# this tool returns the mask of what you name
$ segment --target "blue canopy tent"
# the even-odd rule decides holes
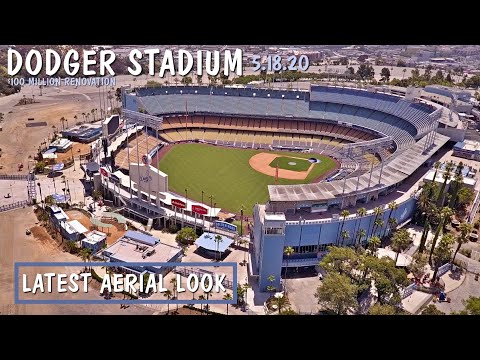
[[[52,194],[52,198],[58,203],[64,203],[70,200],[70,196],[68,195],[59,194],[55,193],[56,194]]]
[[[234,241],[234,240],[228,237],[223,235],[219,235],[212,233],[205,232],[195,241],[195,245],[209,251],[215,251],[220,253],[224,253],[228,248]],[[219,241],[216,240],[216,236],[220,236],[221,240]]]

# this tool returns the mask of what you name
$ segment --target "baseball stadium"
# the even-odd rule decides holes
[[[449,141],[457,129],[449,110],[438,104],[421,98],[415,89],[407,89],[405,94],[399,95],[384,87],[357,88],[317,85],[311,85],[309,90],[266,89],[254,87],[167,86],[152,88],[122,89],[124,131],[112,139],[105,154],[112,162],[101,171],[102,186],[116,204],[123,207],[125,215],[140,219],[151,227],[166,227],[173,223],[205,230],[222,222],[224,213],[242,214],[250,217],[253,222],[249,227],[252,253],[251,270],[263,290],[270,284],[267,278],[273,275],[279,284],[283,267],[308,267],[317,265],[327,246],[335,244],[349,245],[355,241],[357,228],[372,229],[361,241],[365,242],[372,236],[389,232],[387,219],[395,218],[398,224],[407,223],[414,213],[418,188],[414,187],[422,167]],[[284,249],[288,245],[296,250],[289,260],[284,258]],[[382,226],[371,226],[379,217],[385,220]],[[339,213],[345,209],[353,214],[342,218]],[[364,207],[367,211],[358,216],[355,210]],[[393,200],[398,206],[393,209],[388,206]],[[350,233],[339,242],[340,233]]]

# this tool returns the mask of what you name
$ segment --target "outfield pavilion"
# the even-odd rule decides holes
[[[153,131],[158,140],[171,143],[195,141],[227,146],[273,149],[300,150],[306,149],[342,159],[340,174],[331,181],[314,184],[269,186],[270,200],[264,205],[256,205],[254,211],[255,225],[251,235],[253,240],[252,274],[258,277],[261,289],[266,289],[269,275],[274,275],[278,286],[282,267],[308,267],[316,265],[329,244],[338,244],[341,220],[339,216],[340,209],[348,209],[352,212],[359,207],[367,207],[367,215],[360,217],[353,215],[344,220],[343,229],[351,233],[345,244],[352,244],[359,228],[371,229],[374,217],[372,207],[381,206],[383,219],[393,216],[399,224],[407,222],[415,211],[416,195],[412,188],[411,176],[449,141],[449,137],[439,133],[439,129],[446,129],[452,125],[446,109],[439,105],[412,96],[407,93],[405,97],[394,95],[383,88],[361,89],[313,85],[309,91],[280,90],[250,88],[170,87],[144,88],[122,94],[124,116],[129,122]],[[118,182],[114,177],[104,177],[104,186],[112,189],[113,195],[131,214],[151,219],[153,215],[160,219],[180,219],[178,214],[172,214],[172,198],[186,198],[168,192],[168,179],[165,187],[155,189],[155,179],[146,187],[136,182],[147,173],[147,177],[157,173],[162,180],[169,177],[148,165],[133,167],[130,162],[129,176],[117,171]],[[384,234],[388,229],[386,224],[361,240],[366,242],[369,236]],[[295,253],[288,262],[283,252],[286,246],[294,247]],[[398,203],[398,209],[391,213],[385,203],[387,199]],[[192,220],[190,211],[187,198],[187,211],[181,215],[186,223]],[[201,203],[208,209],[209,220],[214,219],[218,210]],[[373,154],[379,162],[362,162],[366,154]],[[140,172],[136,181],[131,178],[136,171]]]

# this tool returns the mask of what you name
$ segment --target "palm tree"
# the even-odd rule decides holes
[[[201,75],[197,75],[197,83],[198,85],[202,85],[203,80],[203,76]]]
[[[77,122],[78,116],[77,115],[73,115],[75,116],[73,117],[75,121],[75,125]]]
[[[87,248],[82,248],[80,251],[80,255],[82,259],[84,262],[85,263],[90,259],[91,255],[91,250]],[[85,270],[87,270],[87,268],[85,265]]]
[[[287,257],[287,263],[285,269],[285,276],[284,274],[285,280],[285,290],[286,292],[287,275],[287,271],[289,263],[289,259],[292,254],[294,253],[294,249],[292,247],[288,246],[284,248],[284,253]]]
[[[168,301],[172,298],[173,295],[171,290],[167,289],[164,293],[164,297],[166,297]],[[167,314],[169,314],[169,302],[167,302]]]
[[[360,228],[361,224],[361,219],[359,218],[366,216],[367,212],[366,208],[364,207],[362,207],[357,210],[357,217],[358,227],[356,232],[355,233],[355,246],[356,244],[356,240],[358,236],[358,232]]]
[[[378,217],[379,216],[383,213],[382,209],[379,207],[375,207],[373,210],[374,215],[375,213],[375,218],[373,220],[372,225],[372,230],[370,234],[371,237],[374,233],[375,227],[375,223]]]
[[[275,281],[275,276],[273,275],[269,275],[267,279],[271,285],[269,285],[268,285],[266,289],[267,289],[267,291],[271,292],[275,292],[276,290],[275,286],[272,285]]]
[[[65,126],[64,124],[66,121],[65,117],[61,117],[60,121],[62,124],[62,130],[65,130]]]
[[[170,281],[171,285],[172,283],[173,289],[173,297],[178,300],[177,285],[177,281],[176,277],[172,278]],[[178,312],[178,302],[176,305],[176,312]]]
[[[94,122],[96,120],[95,115],[95,109],[91,109],[91,113],[94,119]]]
[[[231,294],[229,293],[227,293],[227,294],[223,296],[223,300],[232,300],[233,298]],[[227,308],[227,316],[228,314],[229,305],[228,303],[226,304]]]
[[[204,300],[206,299],[204,295],[200,295],[198,298],[198,300]],[[202,312],[201,310],[201,315],[203,315],[203,313],[204,305],[202,304],[200,305]]]
[[[391,218],[388,220],[388,224],[390,231],[392,231],[396,230],[396,228],[398,224],[398,222],[396,218]]]
[[[389,216],[388,215],[387,225],[391,224],[390,223],[390,221],[392,214],[392,212],[397,209],[398,209],[398,204],[394,201],[393,201],[388,204],[388,209],[390,209]],[[385,237],[387,234],[387,230],[389,230],[389,226],[386,226],[383,236]]]
[[[459,227],[461,234],[457,238],[457,244],[458,244],[453,256],[451,262],[453,265],[456,256],[462,245],[468,242],[469,240],[469,236],[473,229],[473,225],[470,223],[465,222],[461,223]]]
[[[440,168],[441,164],[439,161],[436,161],[434,165],[435,170],[433,178],[432,183],[435,183],[436,176],[437,176],[438,169]]]
[[[375,220],[374,225],[374,231],[373,233],[375,234],[377,230],[377,229],[381,229],[384,225],[384,220],[381,218],[379,218]]]
[[[348,240],[350,236],[349,232],[347,231],[349,230],[343,230],[341,233],[342,242],[341,245],[342,247],[345,243],[347,239]]]
[[[216,248],[215,259],[216,261],[217,259],[217,254],[219,251],[219,244],[224,241],[223,240],[222,236],[217,234],[215,237]]]
[[[434,250],[439,236],[443,229],[446,220],[450,218],[453,213],[453,212],[449,207],[445,207],[441,209],[440,214],[440,219],[434,238],[433,237],[429,258],[429,262],[431,263]]]
[[[42,183],[38,182],[37,185],[39,189],[41,203],[43,203],[42,193],[41,184]]]
[[[356,248],[358,246],[362,243],[362,240],[365,236],[366,238],[367,233],[365,229],[359,229],[358,234],[358,238],[357,236],[358,243],[357,245],[357,241],[355,243]]]
[[[90,114],[91,113],[86,113],[85,115],[87,122],[89,122]]]
[[[377,236],[371,236],[369,240],[369,247],[374,255],[376,253],[376,249],[380,246],[381,242],[380,238]]]
[[[450,193],[451,191],[451,196],[450,201],[448,205],[450,208],[454,209],[457,201],[458,193],[462,186],[463,182],[463,175],[460,173],[456,173],[454,176],[453,186],[453,190],[449,191]]]
[[[345,219],[346,221],[346,217],[350,215],[350,213],[347,209],[341,211],[340,215],[343,219],[341,225],[340,230],[337,235],[337,239],[336,242],[338,245],[339,239],[339,238],[343,230]]]
[[[446,164],[445,172],[444,172],[443,176],[444,182],[443,180],[442,186],[439,192],[438,196],[437,201],[436,200],[438,206],[442,206],[443,205],[443,201],[444,192],[446,185],[446,184],[451,178],[451,171],[453,168],[453,162],[450,162]]]
[[[400,252],[404,251],[409,245],[411,241],[411,237],[409,232],[405,229],[400,229],[393,234],[392,239],[391,246],[392,250],[396,252],[395,262],[395,266],[396,265]]]

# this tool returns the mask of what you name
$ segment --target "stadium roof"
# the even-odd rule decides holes
[[[364,174],[359,177],[348,178],[347,180],[341,180],[311,184],[297,185],[268,185],[270,201],[284,202],[307,201],[319,201],[333,199],[339,197],[343,197],[376,189],[382,189],[401,182],[409,176],[429,158],[436,151],[448,141],[449,137],[440,134],[436,134],[435,148],[431,149],[428,154],[422,154],[426,138],[421,140],[388,163],[383,166],[383,170],[379,167],[373,170],[371,177],[369,172]],[[381,173],[381,182],[380,179],[380,171]]]
[[[221,253],[225,252],[230,245],[235,241],[228,237],[223,235],[219,235],[212,233],[205,232],[195,241],[195,245],[211,251],[217,251]],[[221,241],[216,242],[216,236],[221,236]]]

